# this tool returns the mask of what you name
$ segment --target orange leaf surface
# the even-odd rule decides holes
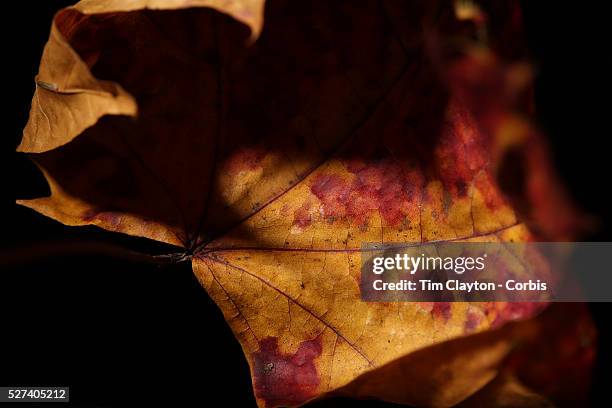
[[[532,151],[540,136],[516,111],[523,100],[512,94],[494,106],[473,96],[474,72],[501,72],[493,48],[472,53],[449,39],[467,37],[472,26],[457,19],[452,6],[395,2],[268,2],[258,1],[112,0],[84,1],[57,14],[43,56],[29,120],[19,150],[30,153],[49,181],[51,196],[19,202],[66,225],[90,225],[172,244],[192,260],[194,273],[224,314],[249,360],[256,398],[262,406],[296,405],[332,393],[432,406],[450,406],[473,397],[485,398],[488,388],[522,396],[533,394],[515,382],[486,387],[501,373],[518,340],[537,338],[542,326],[508,325],[494,331],[506,322],[533,316],[541,305],[490,303],[365,303],[359,298],[360,250],[362,242],[422,242],[456,240],[521,241],[535,239],[533,225],[553,239],[573,234],[572,224],[557,232],[539,221],[561,208],[573,221],[576,217],[560,192],[557,205],[522,190],[515,198],[500,186],[499,171],[509,146]],[[520,74],[495,77],[500,90],[522,88]],[[537,165],[548,169],[545,156]]]

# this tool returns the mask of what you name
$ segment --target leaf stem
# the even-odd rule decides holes
[[[76,256],[81,255],[96,255],[123,260],[131,262],[135,262],[162,265],[174,264],[190,260],[191,256],[184,252],[179,252],[157,255],[148,254],[132,250],[116,244],[92,241],[93,242],[81,241],[64,241],[62,242],[44,242],[34,243],[18,247],[11,248],[0,251],[0,268],[12,267],[41,261],[47,258]]]

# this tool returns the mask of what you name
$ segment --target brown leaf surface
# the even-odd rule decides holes
[[[359,299],[359,252],[362,242],[420,242],[446,240],[519,241],[535,239],[530,230],[542,203],[520,190],[524,211],[501,189],[498,175],[507,146],[526,146],[538,137],[528,123],[514,114],[521,104],[512,98],[483,111],[464,74],[480,64],[460,65],[471,57],[464,44],[448,40],[470,34],[474,27],[456,19],[451,5],[392,2],[267,2],[264,27],[262,1],[136,1],[84,1],[57,14],[42,61],[31,113],[19,150],[31,153],[51,186],[51,196],[20,203],[68,225],[91,225],[180,246],[191,257],[195,274],[226,317],[249,359],[257,401],[264,406],[297,405],[334,391],[419,405],[448,406],[464,400],[495,379],[524,331],[486,332],[509,321],[533,316],[541,307],[533,304],[474,303],[364,303]]]

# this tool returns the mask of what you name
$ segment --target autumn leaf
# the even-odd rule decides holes
[[[525,398],[538,394],[524,385],[519,366],[508,368],[509,359],[521,360],[515,345],[537,343],[548,330],[543,317],[521,324],[503,324],[536,315],[545,305],[492,303],[365,303],[359,297],[360,249],[363,242],[411,243],[460,240],[495,242],[566,238],[574,234],[579,219],[556,182],[531,179],[531,175],[553,175],[539,132],[526,119],[524,91],[530,89],[528,69],[506,69],[501,57],[516,57],[517,50],[505,50],[495,39],[517,29],[515,25],[476,43],[471,34],[483,31],[482,19],[447,4],[407,4],[402,2],[250,1],[121,0],[85,1],[57,13],[42,59],[30,116],[19,150],[30,154],[47,178],[52,195],[19,203],[68,225],[92,225],[177,246],[176,253],[191,260],[196,277],[218,305],[241,344],[250,366],[257,403],[263,406],[296,405],[331,394],[378,398],[413,405],[448,406],[493,394]],[[524,152],[529,171],[521,173],[520,188],[506,188],[503,177],[509,152]],[[572,322],[581,322],[588,339],[584,350],[592,350],[592,330],[581,308]],[[474,91],[480,75],[502,99]],[[562,214],[568,221],[561,230],[542,220]],[[555,190],[553,203],[537,193]],[[588,370],[588,357],[580,369]]]

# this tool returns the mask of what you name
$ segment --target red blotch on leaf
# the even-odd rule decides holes
[[[295,211],[294,216],[294,220],[293,225],[295,225],[302,229],[307,227],[311,224],[312,218],[311,220],[310,210],[311,206],[309,202],[306,202],[299,208]]]
[[[311,186],[311,190],[321,202],[323,216],[333,219],[346,216],[357,224],[365,224],[370,211],[378,211],[387,225],[399,225],[409,214],[412,200],[417,200],[423,185],[422,175],[415,170],[411,170],[391,160],[382,160],[371,164],[366,164],[360,161],[352,161],[345,163],[347,170],[356,176],[349,181],[336,175],[324,174],[318,176]]]
[[[322,352],[321,337],[301,342],[295,354],[286,354],[279,351],[278,344],[278,339],[274,337],[268,337],[260,341],[258,351],[253,354],[253,363],[254,386],[257,397],[264,400],[267,406],[291,406],[298,405],[317,395],[320,379],[314,361]]]
[[[489,141],[480,131],[473,117],[456,103],[451,103],[449,110],[449,117],[445,125],[446,129],[442,134],[436,152],[436,166],[439,176],[445,187],[455,197],[465,197],[468,191],[467,187],[476,177],[480,172],[489,170],[488,156],[489,146]]]
[[[336,175],[323,174],[316,178],[311,186],[312,193],[315,194],[322,204],[324,216],[334,218],[346,216],[350,190],[348,182]]]
[[[534,316],[546,308],[547,303],[543,302],[515,302],[501,303],[491,302],[487,311],[488,314],[494,309],[495,317],[491,324],[494,329],[501,326],[505,323],[510,321],[526,319]]]
[[[465,322],[464,329],[466,333],[471,333],[475,331],[480,323],[482,319],[481,319],[480,315],[471,310],[467,312],[467,317]]]
[[[86,222],[91,222],[95,220],[98,220],[107,224],[113,227],[117,227],[120,223],[121,219],[121,214],[109,211],[104,211],[97,209],[88,210],[88,211],[82,215],[82,220]]]
[[[233,175],[236,175],[244,171],[251,171],[256,170],[261,167],[261,163],[266,155],[266,153],[264,149],[260,147],[248,147],[239,149],[233,153],[226,161],[224,167],[226,172]]]
[[[438,319],[442,318],[445,322],[449,320],[451,315],[451,306],[450,302],[434,302],[432,308],[431,313],[434,317]]]

